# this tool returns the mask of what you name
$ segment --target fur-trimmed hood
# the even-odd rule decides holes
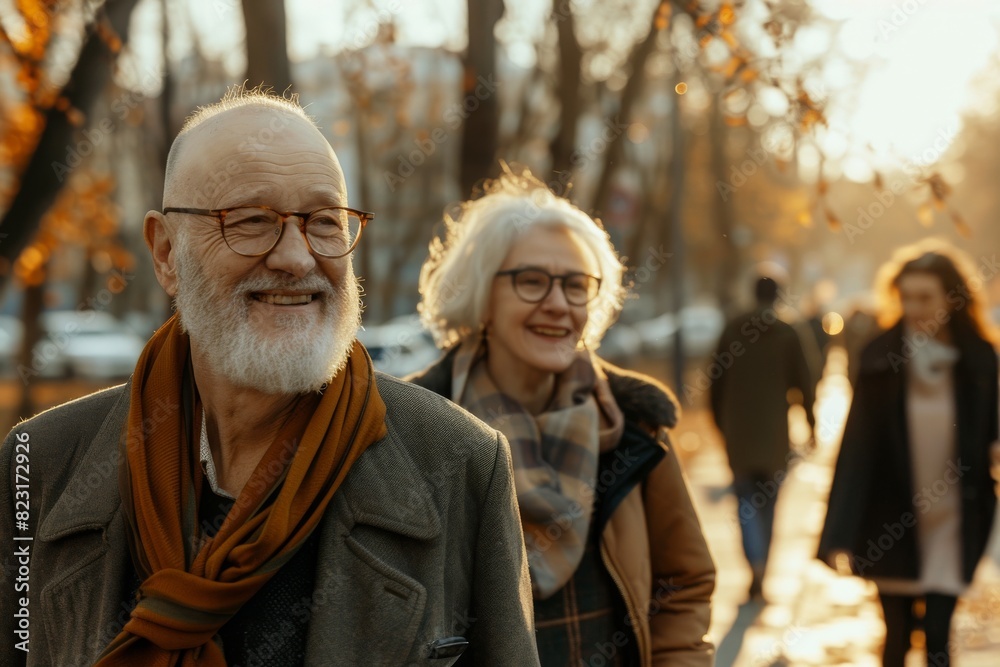
[[[667,387],[652,377],[618,367],[598,357],[599,366],[607,375],[611,391],[627,422],[635,423],[653,432],[660,427],[671,428],[677,424],[681,411],[677,398]],[[439,360],[423,371],[408,376],[404,379],[446,397],[451,397],[451,386],[452,370],[457,348],[452,348]]]

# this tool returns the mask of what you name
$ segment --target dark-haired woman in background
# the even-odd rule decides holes
[[[965,590],[986,547],[997,501],[990,473],[990,450],[998,435],[998,364],[976,279],[967,259],[945,243],[929,242],[902,249],[880,272],[881,324],[890,328],[865,347],[836,468],[826,521],[820,544],[820,556],[842,571],[850,570],[876,582],[887,626],[883,665],[903,667],[912,632],[918,625],[924,628],[929,665],[950,665],[949,628],[957,598]],[[921,620],[915,610],[921,606],[925,609]]]

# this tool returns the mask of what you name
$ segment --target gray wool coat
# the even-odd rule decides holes
[[[388,408],[388,436],[370,446],[356,462],[322,518],[314,595],[301,603],[310,615],[306,652],[306,665],[467,665],[506,666],[539,665],[533,633],[530,584],[513,485],[510,452],[504,437],[433,393],[379,373],[377,387]],[[16,426],[0,448],[0,552],[0,665],[90,665],[128,619],[126,577],[130,564],[117,477],[119,435],[129,410],[128,383],[54,408]],[[470,644],[465,656],[432,657],[436,647],[452,637],[464,637]],[[27,531],[14,523],[22,518],[27,497]],[[26,636],[28,653],[16,648]]]

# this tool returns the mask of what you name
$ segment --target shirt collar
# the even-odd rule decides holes
[[[236,498],[227,491],[220,488],[217,481],[217,474],[207,434],[207,421],[203,410],[202,422],[200,432],[200,461],[204,475],[207,479],[213,492],[218,496],[232,500]]]

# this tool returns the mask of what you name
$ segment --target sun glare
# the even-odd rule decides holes
[[[864,180],[871,176],[862,169],[846,169],[862,154],[877,167],[912,163],[928,167],[942,158],[962,128],[962,116],[974,110],[973,80],[989,68],[998,68],[998,32],[1000,9],[995,3],[974,2],[958,3],[926,0],[863,2],[816,2],[817,9],[843,22],[838,35],[838,45],[848,59],[867,65],[863,80],[851,90],[840,85],[844,78],[826,80],[830,88],[829,132],[825,132],[822,145],[827,156],[844,161],[846,177]]]

